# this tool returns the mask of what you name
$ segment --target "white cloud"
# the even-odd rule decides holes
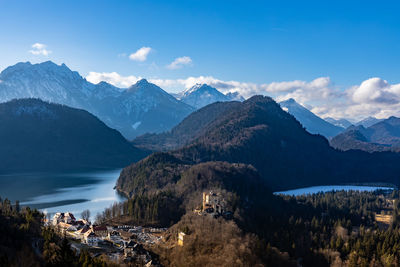
[[[47,45],[39,43],[36,43],[31,46],[33,48],[28,52],[34,55],[39,55],[48,56],[52,51],[46,49]]]
[[[363,81],[358,85],[343,89],[335,86],[332,82],[329,77],[322,77],[309,81],[304,81],[300,80],[266,83],[257,83],[234,81],[226,81],[218,79],[212,76],[200,76],[196,77],[189,77],[182,79],[149,79],[149,81],[156,84],[169,92],[178,92],[191,87],[197,83],[206,83],[216,88],[224,93],[232,92],[236,92],[246,98],[250,97],[257,94],[268,95],[279,101],[285,100],[289,98],[293,98],[298,102],[309,108],[313,112],[322,117],[346,118],[348,119],[359,120],[369,116],[374,116],[378,118],[386,118],[390,116],[400,116],[400,84],[391,84],[380,78],[373,78]],[[130,76],[122,76],[117,73],[99,73],[91,72],[87,78],[91,82],[97,83],[103,80],[120,87],[128,87],[138,81],[142,77]]]
[[[394,103],[399,102],[400,90],[400,85],[391,85],[385,80],[378,78],[370,78],[370,79],[363,81],[359,87],[355,87],[351,90],[349,92],[351,95],[354,102],[359,103]]]
[[[141,62],[146,61],[148,55],[152,50],[152,48],[150,47],[142,47],[135,52],[131,54],[130,54],[129,58],[134,61],[139,61]]]
[[[174,60],[173,62],[168,65],[167,64],[167,68],[172,70],[182,68],[183,66],[190,65],[192,64],[192,60],[191,58],[187,56],[182,56],[184,57],[179,57]]]
[[[141,79],[141,77],[133,76],[134,75],[126,76],[122,76],[119,74],[115,72],[108,73],[102,72],[104,73],[93,72],[89,72],[88,76],[86,76],[86,79],[90,82],[96,84],[102,81],[108,82],[109,83],[115,86],[123,88],[127,88]]]

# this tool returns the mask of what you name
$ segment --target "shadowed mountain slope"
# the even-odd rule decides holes
[[[385,182],[398,184],[397,172],[400,171],[400,156],[394,153],[367,153],[360,151],[341,152],[332,148],[324,137],[308,133],[294,117],[281,109],[279,105],[269,97],[255,96],[235,106],[218,116],[206,126],[201,135],[189,144],[168,153],[168,162],[173,161],[181,167],[211,161],[224,161],[235,163],[251,164],[258,170],[265,183],[273,190],[281,190],[305,186],[338,183]],[[124,184],[118,183],[117,188],[128,193],[129,184],[139,180],[137,168],[151,170],[164,161],[155,154],[126,168],[131,170],[128,175],[124,171],[120,178],[124,180]],[[171,166],[171,171],[175,168]]]
[[[0,172],[11,171],[43,171],[70,170],[98,168],[122,167],[144,157],[145,153],[141,150],[134,147],[117,131],[108,127],[89,112],[57,104],[52,104],[36,99],[20,99],[0,104]]]

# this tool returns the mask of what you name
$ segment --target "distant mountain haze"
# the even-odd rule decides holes
[[[143,158],[147,153],[132,146],[118,131],[110,128],[93,115],[86,111],[57,104],[52,104],[36,99],[20,99],[0,104],[0,173],[8,172],[77,170],[81,169],[106,168],[113,168],[122,167]]]
[[[368,127],[364,127],[363,125],[355,126],[349,128],[344,132],[335,137],[331,141],[331,145],[336,148],[342,150],[358,149],[370,152],[381,151],[400,151],[400,118],[394,117],[393,116],[387,119],[381,120],[374,119],[378,122]]]
[[[383,120],[384,119],[378,119],[374,117],[368,117],[354,124],[357,126],[360,126],[361,125],[367,128]]]
[[[57,65],[50,61],[37,64],[21,63],[8,67],[0,73],[0,102],[4,102],[18,98],[39,98],[43,100],[84,109],[96,115],[110,127],[119,130],[126,138],[131,139],[138,135],[146,133],[157,133],[169,130],[192,112],[194,108],[178,100],[157,86],[143,79],[127,89],[118,88],[105,82],[97,84],[92,84],[75,72],[70,70],[65,64]]]
[[[319,117],[313,113],[303,106],[298,103],[293,99],[289,99],[279,103],[283,109],[291,114],[305,127],[308,132],[315,134],[320,134],[326,137],[326,138],[330,138],[335,136],[344,130],[344,127],[339,127],[330,123]]]
[[[324,119],[324,120],[334,125],[345,129],[351,126],[352,125],[354,125],[351,122],[345,119],[336,119],[329,117],[325,118]]]

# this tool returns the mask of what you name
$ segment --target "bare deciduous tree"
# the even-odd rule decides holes
[[[86,209],[87,210],[82,211],[81,216],[81,218],[87,221],[89,221],[90,217],[90,210]]]

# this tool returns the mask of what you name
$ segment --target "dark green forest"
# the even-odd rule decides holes
[[[399,185],[400,181],[397,174],[400,173],[400,154],[391,152],[370,153],[362,151],[340,151],[331,147],[327,139],[322,136],[308,133],[300,123],[291,115],[283,110],[272,98],[261,96],[254,96],[243,102],[216,103],[199,110],[187,118],[179,125],[164,135],[185,141],[176,146],[171,144],[171,140],[160,135],[157,144],[160,150],[172,149],[167,153],[175,158],[174,161],[189,165],[212,161],[226,161],[232,163],[239,163],[250,164],[257,169],[264,181],[272,191],[279,191],[308,186],[337,183],[387,183]],[[135,192],[130,190],[140,179],[136,173],[142,173],[143,168],[155,168],[149,165],[165,164],[166,156],[153,155],[139,163],[131,165],[125,168],[117,184],[118,189],[128,195]],[[147,139],[143,137],[135,140],[135,145],[145,147],[154,138]],[[211,113],[215,110],[225,110],[216,116]],[[198,118],[202,127],[196,127]],[[186,136],[184,129],[188,129]],[[208,117],[210,120],[201,120]]]
[[[296,266],[298,262],[305,266],[398,266],[400,262],[400,219],[399,190],[389,193],[385,191],[368,192],[340,191],[294,197],[284,196],[269,196],[266,201],[259,199],[252,204],[250,208],[237,206],[232,220],[198,215],[190,211],[178,219],[173,217],[178,222],[156,221],[158,226],[170,226],[164,243],[152,250],[161,257],[163,264],[171,266],[185,266],[186,262],[193,266],[215,265],[228,266],[236,265],[253,266]],[[152,200],[153,206],[135,206],[140,198],[129,200],[120,206],[121,216],[131,217],[132,221],[152,225],[157,213],[154,207],[161,203],[159,196]],[[375,219],[375,214],[382,212],[393,215],[389,224],[378,223]],[[187,234],[184,247],[176,246],[177,234],[182,231]],[[110,209],[110,219],[114,218]]]
[[[134,147],[117,131],[110,128],[96,117],[87,111],[68,107],[58,104],[48,103],[38,99],[19,99],[0,104],[0,173],[35,171],[58,171],[121,167],[141,159],[145,156],[146,152]]]
[[[243,164],[233,164],[225,162],[210,162],[187,166],[164,154],[156,154],[152,156],[163,158],[164,165],[158,161],[159,167],[166,171],[168,164],[175,164],[179,167],[173,169],[181,172],[161,172],[164,180],[157,180],[158,168],[147,168],[142,166],[141,175],[152,174],[145,184],[138,183],[132,190],[137,193],[123,204],[117,205],[105,211],[102,217],[104,221],[115,219],[121,216],[127,218],[132,222],[165,227],[170,227],[166,245],[155,249],[167,265],[180,266],[188,259],[194,267],[214,263],[211,259],[219,259],[221,265],[231,266],[232,262],[223,261],[228,258],[236,259],[240,262],[271,266],[280,265],[295,266],[298,261],[304,266],[395,266],[400,263],[399,192],[395,191],[391,193],[384,191],[368,192],[344,191],[323,193],[297,197],[279,196],[272,194],[257,171],[251,166]],[[232,220],[220,218],[209,220],[192,212],[201,202],[201,192],[212,190],[221,192],[227,201],[227,207],[233,214]],[[178,247],[174,246],[179,230],[188,233],[188,246]],[[381,213],[393,216],[389,224],[378,223],[375,215]],[[244,250],[229,249],[231,242],[239,242]],[[159,207],[165,207],[166,213],[160,213]]]
[[[41,266],[58,267],[83,266],[102,267],[110,265],[98,258],[93,258],[87,251],[83,251],[78,255],[72,250],[68,240],[64,237],[57,234],[52,228],[48,227],[43,224],[44,215],[39,211],[28,208],[21,208],[18,202],[13,204],[8,199],[2,200],[0,197],[0,266]]]

